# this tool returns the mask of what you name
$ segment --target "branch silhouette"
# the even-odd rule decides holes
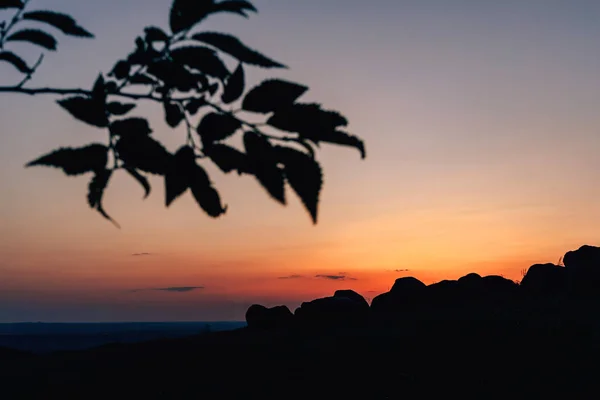
[[[58,40],[43,28],[52,27],[66,35],[84,38],[94,38],[69,15],[46,10],[26,11],[29,0],[0,0],[0,9],[15,9],[14,17],[0,24],[0,60],[10,64],[25,76],[16,85],[0,86],[1,93],[60,96],[56,103],[74,118],[90,126],[106,130],[108,141],[77,148],[59,148],[30,162],[26,166],[48,166],[62,169],[66,175],[93,174],[88,186],[88,205],[118,226],[105,210],[101,200],[114,171],[123,170],[142,186],[146,198],[152,190],[146,174],[163,175],[165,183],[165,203],[167,207],[189,190],[203,212],[212,217],[220,217],[227,209],[201,162],[209,159],[223,172],[252,175],[274,201],[286,205],[285,184],[289,185],[300,198],[313,222],[317,223],[319,197],[323,183],[322,170],[316,158],[316,151],[322,142],[355,148],[365,157],[365,146],[360,138],[344,131],[349,121],[339,112],[323,108],[321,104],[298,101],[310,89],[305,85],[281,79],[267,79],[247,90],[245,70],[248,66],[267,69],[288,67],[251,48],[236,37],[225,33],[196,31],[197,26],[212,14],[225,12],[247,17],[257,9],[248,1],[174,0],[169,11],[169,31],[149,25],[135,40],[134,51],[115,63],[109,73],[99,75],[90,89],[82,88],[25,87],[44,59],[43,53],[32,66],[8,47],[21,42],[28,42],[48,51],[56,51]],[[161,108],[167,125],[172,129],[183,128],[187,131],[186,142],[171,154],[155,136],[146,118],[127,116],[141,101],[151,101]],[[265,119],[262,123],[250,122],[240,116],[241,112],[258,114]],[[228,144],[227,140],[242,134],[244,151]],[[19,29],[22,20],[42,24],[41,29]],[[222,56],[235,60],[236,67],[231,71]],[[278,132],[277,134],[266,132],[265,127]]]

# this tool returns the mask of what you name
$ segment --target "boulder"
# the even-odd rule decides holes
[[[252,329],[271,330],[288,327],[293,321],[293,315],[287,306],[277,306],[270,308],[261,305],[255,304],[248,308],[245,316],[248,327]]]
[[[566,294],[568,289],[568,278],[566,268],[550,263],[545,264],[537,264],[530,266],[520,284],[520,289],[525,295],[542,296],[557,296]]]

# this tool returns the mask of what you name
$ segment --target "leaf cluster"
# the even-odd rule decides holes
[[[18,43],[27,43],[48,51],[53,51],[57,49],[58,41],[52,30],[58,31],[67,36],[82,38],[93,38],[94,35],[79,25],[73,17],[67,14],[48,10],[39,10],[25,11],[27,1],[19,0],[0,0],[0,9],[16,10],[15,15],[9,23],[4,22],[0,28],[0,60],[9,63],[20,72],[24,74],[30,74],[35,71],[35,67],[28,64],[23,58],[8,47]],[[34,27],[21,28],[22,22],[27,22]]]
[[[300,98],[310,89],[305,85],[281,79],[268,79],[248,88],[246,82],[246,68],[253,67],[272,69],[288,68],[283,64],[261,53],[234,36],[226,33],[197,31],[199,24],[214,14],[229,13],[247,17],[258,10],[248,1],[173,0],[169,14],[169,29],[149,25],[135,40],[133,50],[126,56],[114,63],[109,73],[99,75],[91,88],[59,99],[58,105],[79,121],[107,132],[107,144],[94,144],[77,148],[58,149],[31,162],[27,166],[50,166],[62,169],[67,175],[92,174],[88,189],[88,204],[106,218],[112,220],[102,206],[103,193],[116,170],[123,170],[141,185],[147,198],[151,191],[148,174],[160,176],[164,182],[166,207],[170,206],[177,198],[189,191],[201,209],[212,218],[224,214],[227,209],[202,163],[211,161],[224,173],[235,172],[253,177],[275,201],[286,205],[286,184],[298,195],[313,222],[317,222],[319,198],[323,184],[323,174],[315,153],[320,144],[328,143],[356,148],[365,157],[363,140],[345,131],[348,121],[343,115],[316,103],[304,102]],[[186,132],[186,142],[173,153],[169,152],[156,136],[147,119],[133,114],[139,101],[151,101],[159,106],[167,126]],[[39,21],[53,26],[72,36],[92,37],[69,16],[45,11],[21,12],[19,18]],[[51,50],[56,47],[56,40],[43,34],[23,29],[6,37],[7,41],[25,40]],[[7,52],[2,52],[0,59],[11,63],[25,74],[31,70]],[[263,123],[250,123],[241,116],[249,113],[262,118]],[[237,148],[228,141],[237,134],[242,137],[243,148]],[[17,8],[19,2],[0,0],[0,6],[10,4]]]

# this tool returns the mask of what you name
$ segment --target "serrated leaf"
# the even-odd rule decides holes
[[[257,10],[250,2],[241,0],[231,0],[229,1],[223,1],[215,5],[215,12],[229,12],[238,14],[245,17],[248,17],[247,11],[257,12]]]
[[[226,212],[227,207],[222,205],[219,194],[211,183],[205,170],[194,162],[194,165],[190,171],[189,182],[189,186],[193,196],[199,206],[210,216],[214,218],[218,217]]]
[[[105,168],[108,161],[108,150],[107,146],[100,144],[91,144],[86,146],[78,148],[60,148],[38,158],[26,164],[26,167],[39,166],[48,166],[62,169],[65,174],[70,176],[79,175],[88,172],[98,171]]]
[[[307,86],[302,85],[295,83],[278,79],[270,79],[264,81],[249,91],[244,98],[242,105],[242,109],[253,112],[262,113],[268,113],[283,107],[289,107],[301,96],[308,90]]]
[[[169,35],[164,32],[161,28],[153,26],[149,26],[145,28],[144,29],[146,42],[150,43],[153,42],[166,42],[170,40]]]
[[[283,170],[287,181],[300,198],[304,206],[309,213],[315,225],[317,220],[319,197],[323,182],[322,172],[319,163],[313,158],[310,155],[292,148],[277,146],[275,148],[279,160],[284,166]]]
[[[361,139],[354,135],[349,134],[339,130],[330,132],[326,132],[319,136],[319,139],[315,138],[309,138],[312,140],[353,147],[359,150],[362,159],[366,158],[366,151],[364,143]]]
[[[145,172],[161,175],[165,174],[169,160],[172,156],[161,143],[155,140],[151,137],[147,135],[126,135],[120,137],[116,143],[115,148],[120,159],[127,165]]]
[[[107,110],[111,115],[115,115],[120,116],[126,114],[132,110],[136,107],[136,104],[132,103],[111,102],[107,104]]]
[[[73,117],[81,121],[94,126],[102,128],[107,127],[109,122],[103,104],[89,97],[79,96],[74,96],[63,99],[57,101],[57,103],[67,111]]]
[[[143,187],[145,192],[144,197],[144,199],[148,197],[151,191],[151,187],[149,182],[147,178],[134,168],[128,166],[124,166],[124,169]]]
[[[10,51],[0,51],[0,61],[4,61],[11,64],[18,70],[22,73],[26,74],[32,72],[31,68],[29,68],[27,64],[21,57]]]
[[[257,66],[265,68],[286,68],[286,66],[269,58],[255,50],[250,48],[233,35],[215,32],[203,32],[192,35],[192,39],[206,43],[232,56],[243,63]]]
[[[199,23],[211,13],[214,11],[214,0],[174,0],[171,7],[169,18],[169,23],[171,31],[175,34],[188,29]]]
[[[278,109],[274,113],[267,121],[268,124],[278,129],[290,132],[297,132],[302,134],[317,135],[323,132],[330,132],[341,126],[346,126],[348,122],[346,118],[336,111],[323,110],[319,104],[309,103],[311,104],[297,103],[287,107]]]
[[[88,193],[87,198],[89,206],[97,211],[106,219],[113,223],[116,227],[120,228],[117,222],[112,219],[105,211],[102,204],[102,200],[105,190],[112,175],[112,170],[104,169],[97,172],[91,180],[88,186]]]
[[[243,66],[241,62],[234,71],[227,79],[224,86],[224,90],[221,97],[222,103],[229,104],[237,100],[242,96],[245,86],[245,78]]]
[[[13,8],[21,9],[25,6],[22,0],[0,0],[0,9],[4,9]]]
[[[246,154],[230,146],[220,143],[216,143],[209,146],[205,147],[204,152],[215,164],[219,169],[225,173],[228,173],[234,170],[238,171],[238,174],[247,173],[251,173],[251,170],[248,158]]]
[[[191,166],[195,164],[195,157],[193,149],[188,146],[182,146],[169,161],[165,175],[165,203],[168,208],[171,205],[173,201],[182,195],[190,187],[190,178]]]
[[[17,41],[28,42],[50,50],[56,50],[57,42],[55,38],[51,35],[43,31],[36,29],[22,29],[12,34],[6,38],[6,41]]]
[[[277,166],[278,162],[272,146],[267,139],[253,132],[246,132],[243,139],[251,170],[261,185],[265,188],[272,198],[282,204],[286,203],[283,171]]]
[[[237,130],[241,128],[241,122],[233,116],[229,114],[224,114],[212,112],[206,114],[202,119],[199,124],[197,131],[201,138],[204,144],[222,140],[227,138],[234,134]]]
[[[44,10],[25,12],[22,16],[23,19],[28,20],[32,20],[45,23],[54,27],[63,32],[64,34],[77,37],[93,38],[95,36],[78,25],[74,18],[69,15],[52,11]]]
[[[186,66],[189,68],[196,70],[207,75],[215,77],[223,80],[229,75],[229,71],[221,59],[220,59],[215,51],[207,47],[201,46],[184,46],[171,50],[171,57],[175,63]]]
[[[109,129],[112,135],[119,136],[130,136],[134,135],[141,136],[146,136],[152,133],[149,123],[145,118],[137,117],[130,118],[114,121],[110,124]]]
[[[178,104],[168,101],[163,102],[163,107],[165,115],[165,120],[168,125],[172,128],[176,127],[184,120],[185,116]]]

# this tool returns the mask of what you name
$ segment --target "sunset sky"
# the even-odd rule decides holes
[[[104,205],[122,227],[120,231],[89,208],[85,200],[89,176],[69,178],[52,168],[24,168],[25,163],[59,146],[77,146],[106,139],[105,133],[74,120],[54,103],[55,97],[2,93],[0,149],[0,321],[116,321],[241,320],[249,304],[288,305],[293,310],[300,302],[331,294],[337,289],[353,288],[369,299],[389,288],[397,277],[412,275],[428,283],[476,272],[520,279],[522,270],[536,262],[556,262],[566,252],[584,244],[599,245],[600,220],[600,2],[595,0],[301,0],[254,0],[259,13],[246,19],[230,14],[211,17],[199,29],[234,33],[250,46],[291,67],[287,70],[247,70],[251,85],[270,75],[304,83],[312,88],[301,100],[319,102],[348,116],[349,130],[365,139],[368,153],[364,161],[354,149],[324,145],[318,155],[326,175],[316,227],[294,194],[288,190],[289,206],[276,204],[251,176],[224,175],[211,165],[206,167],[229,209],[223,217],[213,220],[200,210],[189,193],[165,209],[163,180],[151,178],[154,193],[142,201],[143,191],[129,176],[118,174],[107,189]],[[134,38],[148,25],[166,26],[170,0],[32,0],[32,6],[69,12],[97,38],[93,40],[68,39],[58,33],[59,52],[48,54],[29,87],[90,87],[99,72],[108,72],[116,60],[132,51]],[[165,126],[160,106],[142,107],[158,136],[173,151],[185,140],[184,128],[173,131]],[[20,77],[8,63],[0,63],[0,85],[14,85]],[[34,61],[36,53],[24,44],[22,53]],[[161,290],[180,287],[201,287],[189,291]]]

